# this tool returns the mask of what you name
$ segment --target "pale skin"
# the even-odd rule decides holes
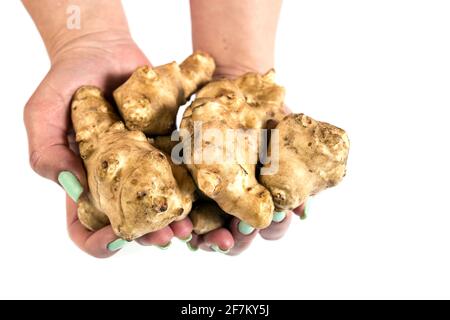
[[[98,86],[108,94],[128,77],[136,67],[151,63],[132,39],[121,2],[117,0],[79,0],[75,3],[81,8],[83,17],[81,29],[68,30],[66,9],[74,1],[64,0],[23,0],[24,5],[33,19],[41,35],[48,52],[51,63],[51,68],[25,107],[24,117],[28,135],[31,167],[39,174],[58,183],[58,174],[63,171],[71,171],[87,191],[86,178],[82,162],[76,152],[70,118],[70,102],[73,94],[78,87],[88,84]],[[249,71],[265,72],[274,66],[275,36],[281,1],[275,0],[191,0],[193,48],[206,51],[214,57],[218,66],[216,77],[234,77]],[[190,245],[210,251],[213,244],[223,250],[229,250],[229,255],[237,255],[247,248],[259,232],[264,239],[273,240],[282,238],[290,223],[293,214],[289,213],[281,223],[273,222],[269,228],[244,235],[238,231],[238,220],[234,219],[229,227],[216,230],[200,237],[194,237]],[[109,257],[115,254],[107,249],[108,244],[117,239],[110,226],[95,232],[87,231],[78,220],[75,202],[67,196],[67,221],[69,235],[76,245],[89,254],[101,258]],[[192,232],[192,223],[186,219],[136,240],[139,244],[165,246],[174,237],[186,240]],[[293,211],[302,215],[303,206]]]

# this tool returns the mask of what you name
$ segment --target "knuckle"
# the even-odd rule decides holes
[[[29,163],[32,170],[39,174],[43,173],[42,172],[43,160],[43,153],[36,150],[31,150],[29,156]]]

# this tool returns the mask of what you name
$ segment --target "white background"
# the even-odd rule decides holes
[[[45,50],[31,20],[18,0],[0,2],[1,75],[0,176],[0,298],[142,298],[157,299],[180,298],[275,298],[450,298],[450,209],[449,136],[450,90],[450,2],[429,0],[325,1],[286,0],[281,17],[277,48],[278,81],[288,89],[287,101],[292,109],[347,129],[352,143],[347,177],[341,185],[316,197],[306,222],[295,221],[286,237],[276,243],[258,239],[250,249],[239,257],[188,251],[179,241],[168,251],[131,246],[110,260],[97,260],[82,253],[69,240],[65,228],[64,194],[59,187],[35,175],[28,165],[26,136],[22,121],[22,108],[49,67]],[[124,3],[135,39],[155,66],[175,59],[179,61],[191,52],[188,1],[128,1]]]

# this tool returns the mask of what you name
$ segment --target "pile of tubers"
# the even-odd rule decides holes
[[[266,74],[248,73],[234,80],[213,80],[215,65],[213,58],[204,52],[196,52],[179,65],[175,62],[154,68],[146,66],[139,67],[124,84],[115,90],[113,94],[116,106],[110,105],[99,88],[84,85],[75,92],[72,102],[72,120],[81,155],[86,169],[89,189],[78,201],[78,216],[83,226],[94,231],[110,224],[118,237],[130,241],[189,216],[193,222],[195,234],[203,234],[224,226],[232,215],[259,229],[269,227],[275,211],[289,211],[299,206],[310,196],[339,183],[345,175],[349,146],[349,141],[345,131],[327,123],[317,121],[303,114],[286,114],[284,103],[284,88],[275,83],[273,69]],[[223,140],[217,137],[217,133],[224,135],[237,130],[255,130],[274,129],[269,142],[260,133],[256,144],[247,134],[243,140],[245,148],[237,148],[232,157],[219,161],[192,161],[199,153],[224,154]],[[176,118],[179,107],[187,103],[195,93],[195,99],[184,112],[178,133],[176,129]],[[183,145],[181,159],[191,159],[181,164],[173,159],[179,144]],[[214,129],[215,135],[196,136],[196,129],[199,125],[202,130]],[[247,161],[267,149],[266,161]],[[262,174],[271,170],[276,160],[276,170],[270,174]],[[182,142],[170,138],[173,131]]]

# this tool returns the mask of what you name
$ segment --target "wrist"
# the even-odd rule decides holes
[[[122,29],[97,30],[87,31],[82,33],[62,35],[54,38],[54,39],[47,47],[47,48],[52,66],[59,61],[68,57],[75,57],[81,55],[92,53],[105,54],[110,53],[110,49],[113,48],[133,44],[134,42],[128,29]]]
[[[243,75],[243,74],[251,72],[263,74],[273,68],[273,63],[267,62],[255,63],[255,60],[251,63],[243,63],[243,62],[228,64],[224,64],[219,61],[216,64],[216,69],[214,75],[214,79],[233,79]]]
[[[101,43],[130,38],[128,26],[125,14],[120,0],[79,0],[75,1],[71,0],[60,0],[56,1],[52,0],[22,0],[23,3],[36,25],[46,46],[49,55],[52,62],[62,54],[75,48],[96,46],[96,43]]]

